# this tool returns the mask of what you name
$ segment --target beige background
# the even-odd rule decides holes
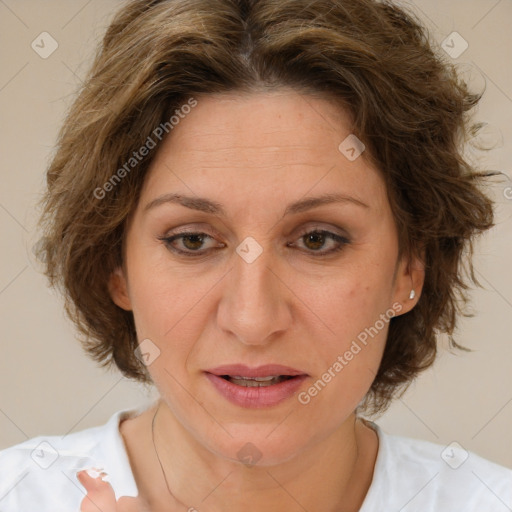
[[[37,239],[35,203],[43,187],[44,170],[51,156],[58,128],[90,61],[93,48],[120,2],[111,0],[0,0],[0,109],[2,124],[0,140],[1,168],[0,211],[1,238],[0,293],[0,334],[2,353],[0,360],[0,449],[38,435],[64,434],[104,423],[114,411],[143,403],[152,392],[128,381],[117,373],[101,370],[83,354],[71,324],[64,316],[60,299],[47,289],[45,280],[38,270],[30,248]],[[483,139],[496,142],[496,149],[484,156],[472,152],[485,166],[507,172],[508,180],[494,186],[493,193],[498,203],[498,224],[477,247],[477,273],[485,289],[473,292],[473,306],[476,316],[462,322],[458,339],[475,352],[455,356],[444,350],[435,367],[420,377],[405,396],[377,421],[388,432],[425,439],[445,445],[455,440],[464,447],[512,468],[512,271],[512,199],[506,199],[504,192],[512,183],[512,30],[512,2],[508,0],[418,0],[408,3],[428,25],[437,41],[441,42],[455,30],[470,44],[468,48],[457,60],[477,87],[487,83],[487,89],[476,118],[489,124]],[[58,49],[45,60],[31,48],[31,42],[46,30],[58,43]]]

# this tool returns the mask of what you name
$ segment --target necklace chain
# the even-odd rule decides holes
[[[161,403],[160,402],[152,420],[152,440],[156,456],[158,460],[168,491],[171,497],[176,501],[177,501],[170,488],[168,482],[165,471],[157,450],[155,440],[154,430],[155,420],[158,412],[160,408]]]
[[[152,428],[151,426],[152,434],[152,440],[156,456],[158,460],[168,491],[170,496],[176,501],[182,505],[186,507],[182,502],[176,499],[170,488],[165,471],[157,450],[156,445],[154,431],[155,422],[157,414],[160,408],[161,403],[160,401],[152,420]],[[364,425],[367,421],[363,419],[362,421]]]

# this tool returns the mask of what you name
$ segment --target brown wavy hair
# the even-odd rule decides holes
[[[367,145],[364,156],[382,172],[399,235],[400,255],[411,257],[424,254],[425,280],[420,300],[409,313],[391,319],[382,362],[365,402],[366,410],[383,411],[419,372],[430,366],[436,357],[438,333],[447,333],[452,346],[461,348],[452,337],[460,314],[465,315],[470,281],[477,284],[471,260],[474,236],[493,226],[493,204],[481,189],[483,179],[491,174],[476,170],[461,154],[474,127],[468,113],[479,101],[482,93],[472,93],[453,65],[432,42],[429,35],[415,15],[388,2],[364,0],[132,0],[120,9],[107,30],[89,73],[60,130],[56,151],[47,171],[47,190],[43,197],[40,224],[44,232],[37,249],[51,286],[59,287],[64,296],[66,312],[79,329],[86,352],[103,367],[114,363],[125,376],[147,383],[152,382],[146,368],[133,353],[138,343],[132,312],[114,305],[107,286],[111,272],[123,263],[123,245],[126,223],[136,206],[147,170],[157,151],[151,151],[100,198],[93,192],[104,186],[156,129],[193,96],[232,91],[249,92],[287,87],[334,101],[352,115],[352,132]]]

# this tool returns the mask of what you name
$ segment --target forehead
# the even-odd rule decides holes
[[[234,93],[196,96],[197,104],[187,115],[183,116],[167,138],[161,144],[147,176],[143,195],[154,195],[178,188],[182,193],[210,196],[214,193],[224,199],[231,199],[235,192],[239,195],[255,194],[265,188],[267,200],[283,198],[292,190],[294,195],[305,195],[309,191],[323,193],[336,191],[356,195],[371,194],[377,202],[383,191],[383,183],[379,174],[362,155],[354,160],[349,160],[339,146],[351,135],[351,122],[349,114],[329,100],[284,89],[279,91],[245,94]]]
[[[244,154],[249,155],[263,151],[271,154],[288,150],[287,159],[294,153],[299,157],[306,157],[314,151],[316,159],[321,148],[337,148],[338,144],[350,133],[350,119],[348,114],[329,100],[304,95],[289,89],[282,89],[270,92],[250,93],[245,94],[233,93],[200,96],[196,107],[179,124],[164,145],[163,150],[179,150],[199,156],[202,151],[209,151],[218,154],[226,150],[233,154]]]

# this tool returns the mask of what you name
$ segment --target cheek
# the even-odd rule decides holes
[[[322,282],[322,286],[313,286],[308,280],[303,281],[298,293],[302,297],[307,297],[307,303],[311,305],[313,311],[325,327],[326,345],[333,348],[342,349],[344,345],[357,337],[359,333],[372,326],[390,306],[391,279],[389,273],[384,271],[378,266],[367,265],[363,268],[351,268],[349,272],[344,271],[333,275]]]
[[[150,373],[154,376],[167,370],[175,375],[181,375],[185,370],[186,360],[194,346],[195,341],[199,339],[207,319],[208,295],[217,280],[195,278],[168,268],[162,269],[156,264],[150,273],[133,270],[130,291],[137,335],[139,342],[148,339],[157,346],[159,356],[149,368]]]
[[[150,276],[135,277],[132,281],[131,293],[133,310],[137,331],[139,338],[145,337],[161,339],[163,335],[171,326],[170,324],[176,311],[176,306],[171,303],[168,289],[164,280],[159,279],[158,275],[154,274]]]
[[[320,336],[314,336],[316,343],[309,348],[309,356],[314,372],[309,386],[297,398],[299,403],[304,406],[305,416],[313,414],[317,420],[327,428],[334,428],[341,422],[355,409],[367,393],[377,373],[385,346],[390,320],[396,312],[389,308],[385,293],[377,297],[375,291],[361,278],[350,283],[346,281],[342,287],[339,283],[334,283],[328,295],[316,296],[316,304],[324,322],[330,329],[322,329]],[[316,435],[313,428],[310,435]]]
[[[386,269],[374,262],[359,266],[354,265],[349,272],[344,272],[325,281],[324,287],[310,287],[305,281],[301,293],[308,298],[308,303],[313,304],[314,312],[321,320],[319,327],[310,337],[315,340],[314,347],[309,347],[310,360],[315,362],[313,366],[315,373],[312,385],[303,396],[302,403],[306,405],[310,401],[315,409],[325,403],[326,422],[331,422],[335,418],[329,418],[327,412],[333,404],[341,411],[353,410],[364,396],[373,381],[378,370],[386,342],[390,319],[398,312],[393,310],[389,301],[392,278],[391,259]]]
[[[129,292],[139,339],[148,337],[162,340],[187,313],[191,308],[194,297],[201,294],[201,285],[191,284],[190,279],[183,275],[183,273],[169,265],[165,253],[160,244],[152,243],[147,245],[132,243],[128,269],[130,287]]]

